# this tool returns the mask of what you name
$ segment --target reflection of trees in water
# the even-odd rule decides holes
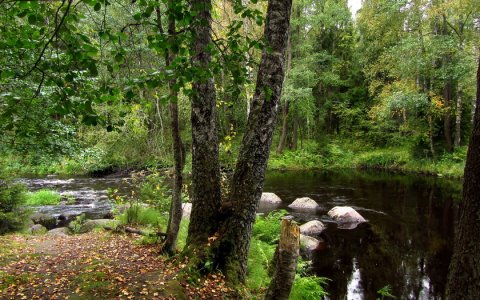
[[[365,189],[356,190],[357,197],[365,197],[378,202],[378,208],[392,206],[386,211],[393,211],[387,216],[366,216],[370,220],[370,224],[364,224],[353,230],[341,230],[331,227],[322,235],[329,246],[314,257],[313,271],[320,276],[332,279],[328,288],[332,299],[343,299],[347,294],[347,285],[351,279],[355,262],[360,272],[360,286],[365,299],[375,299],[377,290],[388,284],[392,287],[393,294],[402,299],[441,299],[444,292],[451,252],[451,239],[453,235],[453,225],[454,213],[452,197],[442,198],[441,190],[416,183],[406,185],[397,183],[393,185],[378,185],[375,194]]]

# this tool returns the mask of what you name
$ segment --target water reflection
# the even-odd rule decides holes
[[[381,173],[356,172],[340,173],[269,173],[264,191],[274,191],[286,202],[281,206],[285,207],[296,198],[307,196],[316,200],[324,209],[313,215],[292,212],[301,222],[313,219],[320,219],[328,222],[328,228],[321,236],[329,245],[314,255],[313,272],[318,275],[332,279],[329,285],[330,299],[376,299],[378,290],[387,285],[391,286],[393,295],[401,299],[441,299],[445,289],[446,276],[451,255],[451,243],[453,235],[453,226],[456,213],[456,200],[460,194],[461,182],[441,179]],[[327,210],[337,205],[349,205],[357,209],[370,222],[352,230],[341,230],[325,216]]]

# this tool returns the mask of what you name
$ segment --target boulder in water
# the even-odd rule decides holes
[[[78,232],[81,233],[86,233],[91,231],[96,228],[112,227],[116,227],[119,223],[119,221],[118,220],[106,219],[96,219],[94,220],[88,220],[83,224],[81,226]]]
[[[262,193],[260,201],[261,204],[278,204],[282,203],[282,200],[274,193],[268,192],[264,192],[266,193]]]
[[[191,213],[192,209],[192,203],[183,203],[182,206],[182,218],[190,218]]]
[[[358,212],[351,207],[345,206],[336,206],[329,211],[328,214],[332,219],[340,223],[358,224],[361,223],[367,222]],[[347,228],[351,229],[357,227],[355,226],[345,226],[341,228],[343,228],[347,229]]]
[[[324,224],[321,221],[317,220],[312,220],[300,226],[300,230],[301,234],[308,235],[317,235],[321,233],[326,228]]]
[[[319,208],[320,208],[319,204],[312,199],[308,197],[304,197],[300,198],[297,198],[294,202],[289,205],[288,206],[288,207],[296,209],[307,210],[315,210]]]
[[[46,228],[40,224],[36,224],[29,228],[28,233],[32,234],[33,235],[38,235],[45,234],[47,232],[47,228]]]
[[[48,231],[47,234],[48,235],[62,236],[66,236],[70,234],[70,229],[66,227],[60,227]]]
[[[30,216],[30,218],[34,224],[39,224],[43,226],[49,230],[54,228],[56,227],[57,219],[53,216],[48,214],[40,213],[35,213]]]
[[[303,257],[310,258],[312,257],[313,252],[317,250],[317,249],[320,245],[321,241],[320,240],[306,235],[300,234],[300,253]]]

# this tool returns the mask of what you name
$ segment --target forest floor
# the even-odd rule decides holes
[[[15,234],[0,237],[0,299],[216,299],[233,298],[233,291],[226,286],[222,276],[214,274],[200,280],[178,275],[186,265],[186,261],[170,260],[158,253],[158,246],[146,245],[136,245],[134,236],[99,232],[86,233],[88,234],[65,236],[55,236],[49,235],[35,236]]]

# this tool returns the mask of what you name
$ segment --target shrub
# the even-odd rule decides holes
[[[22,229],[24,225],[27,218],[27,211],[21,209],[21,205],[23,204],[25,199],[24,196],[25,186],[18,184],[14,184],[4,181],[0,179],[0,235],[10,232]]]
[[[52,205],[57,205],[60,201],[61,197],[59,193],[55,191],[46,189],[42,189],[42,190],[27,193],[26,201],[26,205],[31,206]]]

